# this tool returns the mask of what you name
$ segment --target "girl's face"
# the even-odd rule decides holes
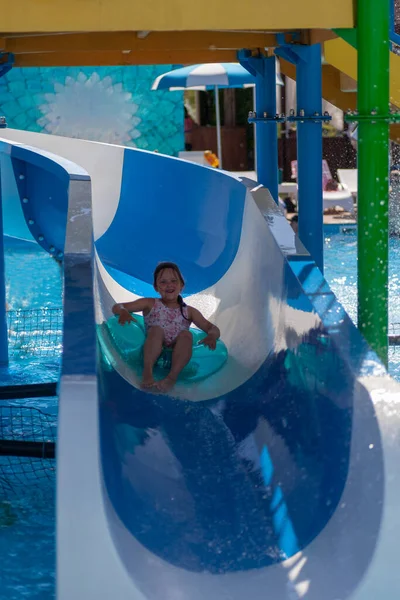
[[[160,295],[163,300],[171,302],[172,301],[176,301],[182,290],[183,286],[179,278],[177,273],[172,269],[166,268],[159,273],[157,277],[155,289]]]

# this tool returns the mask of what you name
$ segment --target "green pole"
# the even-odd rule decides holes
[[[387,365],[388,343],[388,243],[389,153],[389,58],[390,54],[389,31],[390,0],[358,0],[358,117],[359,121],[358,138],[358,327],[383,362]]]

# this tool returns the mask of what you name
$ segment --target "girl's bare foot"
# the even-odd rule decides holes
[[[148,389],[154,386],[155,386],[155,381],[153,377],[152,373],[143,373],[141,384],[141,388],[144,389]]]
[[[157,388],[160,392],[165,393],[169,391],[174,387],[176,383],[176,379],[173,378],[169,376],[168,376],[163,379],[155,383]]]

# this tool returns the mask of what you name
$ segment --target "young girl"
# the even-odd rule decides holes
[[[185,283],[179,268],[176,264],[169,262],[163,262],[158,265],[154,272],[154,289],[160,294],[161,298],[143,298],[130,302],[113,305],[113,314],[119,315],[119,323],[123,325],[135,321],[130,312],[143,312],[147,336],[144,346],[144,365],[142,383],[143,388],[157,387],[161,392],[166,392],[174,386],[179,374],[189,361],[192,355],[192,335],[189,330],[191,322],[208,335],[201,342],[212,350],[216,349],[216,342],[220,336],[220,332],[218,328],[207,320],[198,310],[185,304],[180,294]],[[155,382],[153,378],[153,368],[162,351],[163,347],[173,348],[171,369],[168,375],[161,381]]]

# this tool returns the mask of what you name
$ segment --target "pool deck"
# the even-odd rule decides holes
[[[349,213],[338,212],[337,214],[323,214],[323,221],[324,225],[355,225],[357,222],[355,218]],[[298,213],[287,213],[287,219],[291,222],[292,217]]]
[[[336,213],[324,214],[323,219],[324,224],[333,225],[331,224],[343,225],[354,224],[356,223],[356,219],[354,215],[350,213],[343,211],[338,210]],[[279,184],[279,195],[290,195],[291,191],[291,187],[295,187],[297,191],[297,185],[292,182],[288,183],[286,182]],[[246,177],[250,179],[254,179],[256,182],[256,175],[255,171],[235,171],[234,174],[238,176]],[[286,216],[290,221],[293,216],[294,215],[290,213]]]
[[[341,212],[336,213],[338,214],[323,214],[323,223],[326,225],[345,225],[356,224],[357,222],[354,216],[349,213]],[[288,213],[286,218],[290,221],[296,213]]]
[[[339,213],[337,214],[323,214],[323,220],[324,224],[334,225],[333,224],[339,225],[343,225],[356,224],[356,219],[349,213]]]

